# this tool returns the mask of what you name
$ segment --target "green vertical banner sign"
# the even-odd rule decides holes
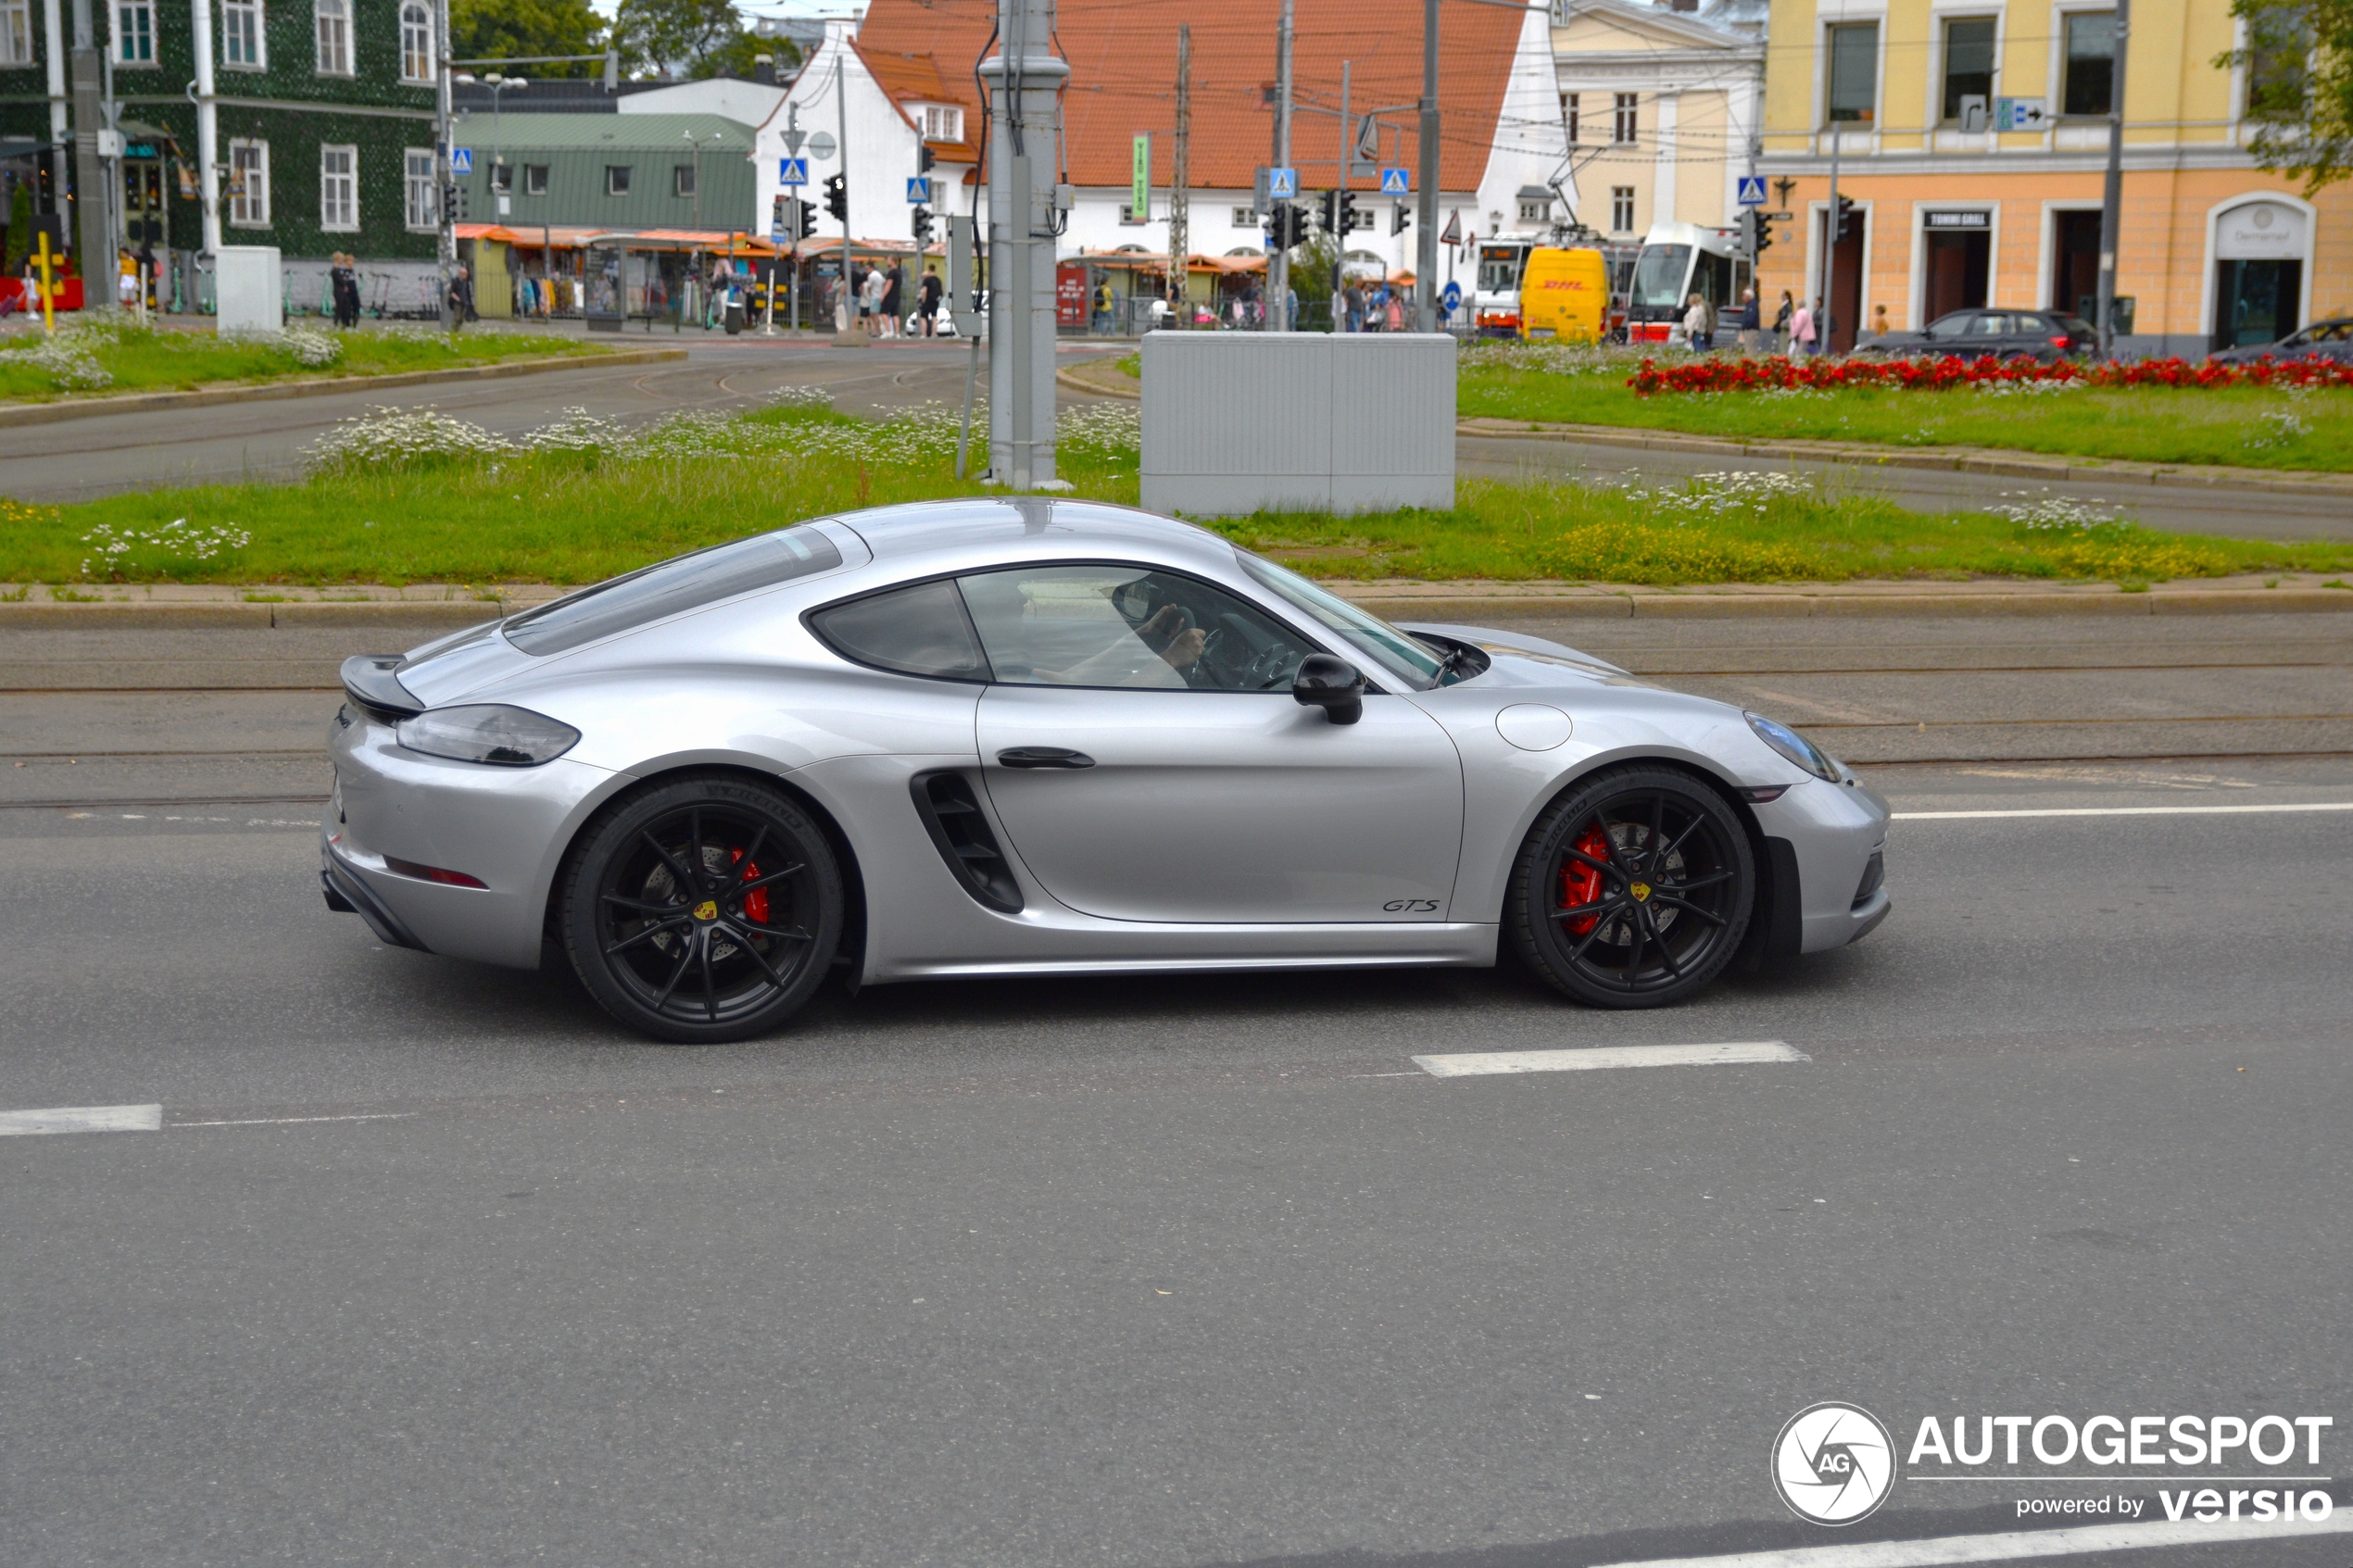
[[[1133,162],[1131,184],[1130,222],[1142,223],[1149,220],[1151,213],[1151,134],[1140,132],[1133,138]]]

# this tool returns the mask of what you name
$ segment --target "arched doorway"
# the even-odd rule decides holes
[[[2282,199],[2258,198],[2229,207],[2216,216],[2212,250],[2215,270],[2211,340],[2216,349],[2275,342],[2300,326],[2305,268],[2308,264],[2310,227],[2309,214]]]

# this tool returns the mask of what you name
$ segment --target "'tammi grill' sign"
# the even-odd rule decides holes
[[[2215,253],[2218,259],[2235,260],[2302,258],[2307,253],[2308,216],[2300,210],[2279,202],[2259,201],[2239,206],[2221,214],[2217,222]]]

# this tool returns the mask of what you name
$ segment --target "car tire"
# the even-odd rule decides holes
[[[1715,980],[1739,949],[1753,912],[1757,875],[1747,830],[1724,797],[1699,778],[1672,767],[1635,765],[1606,769],[1580,781],[1538,817],[1516,860],[1504,914],[1506,930],[1520,956],[1554,988],[1589,1006],[1622,1010],[1667,1006],[1684,1000]]]
[[[737,776],[703,774],[653,784],[607,807],[584,832],[560,880],[558,917],[563,947],[585,989],[618,1022],[651,1037],[679,1043],[718,1043],[753,1037],[775,1028],[801,1008],[827,974],[840,942],[847,903],[837,859],[825,834],[806,810],[781,790]]]

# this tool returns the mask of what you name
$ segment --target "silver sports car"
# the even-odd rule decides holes
[[[1202,528],[1111,506],[1017,498],[929,503],[824,519],[684,556],[401,654],[351,658],[330,741],[337,782],[322,832],[324,897],[392,945],[523,969],[558,948],[604,1008],[642,1033],[680,1042],[746,1038],[779,1025],[837,968],[850,986],[923,978],[1386,965],[1492,965],[1506,947],[1563,993],[1599,1008],[1655,1007],[1691,996],[1735,960],[1754,965],[1854,943],[1883,920],[1885,803],[1808,740],[1772,720],[1639,682],[1614,666],[1541,639],[1457,625],[1394,626]]]

